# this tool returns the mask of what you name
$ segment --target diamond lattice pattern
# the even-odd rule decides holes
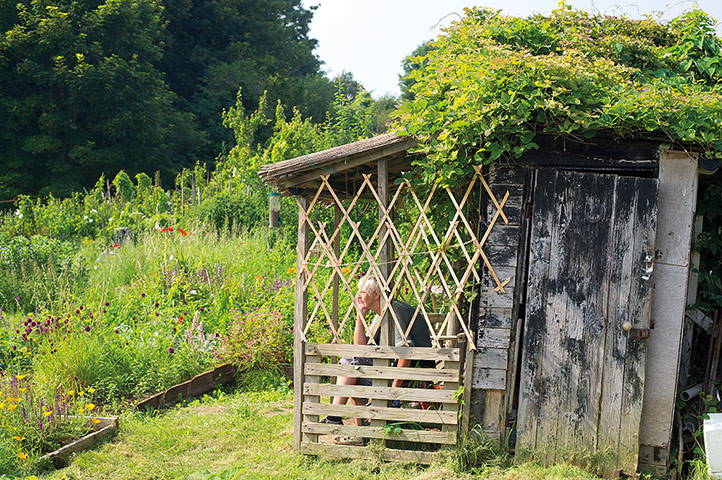
[[[300,202],[299,231],[304,224],[308,226],[312,240],[308,252],[299,252],[303,257],[301,272],[297,272],[297,288],[302,288],[307,295],[309,312],[305,328],[300,334],[304,342],[351,343],[353,327],[359,313],[354,301],[358,279],[365,273],[374,273],[382,285],[382,318],[387,311],[405,344],[414,322],[427,322],[434,346],[441,347],[443,341],[456,337],[456,332],[464,332],[470,345],[474,345],[473,335],[464,322],[459,306],[474,284],[479,282],[478,265],[482,261],[496,283],[496,290],[503,292],[509,278],[500,281],[484,251],[485,242],[497,222],[508,222],[503,210],[509,195],[508,191],[501,200],[496,198],[483,177],[481,168],[476,168],[474,176],[464,189],[455,191],[437,186],[423,190],[406,181],[392,186],[388,207],[381,201],[374,185],[375,176],[367,174],[352,198],[342,198],[334,189],[326,175],[305,211]],[[491,220],[479,238],[464,212],[478,218],[478,195],[484,195],[496,210]],[[391,299],[401,299],[416,307],[416,314],[406,330],[402,329],[393,308],[388,308]],[[392,246],[393,259],[387,267],[388,277],[382,274],[382,248],[384,244]],[[364,327],[372,343],[375,332],[371,330],[372,320],[364,318]],[[335,222],[332,214],[337,211]]]

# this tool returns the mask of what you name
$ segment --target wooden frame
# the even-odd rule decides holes
[[[353,458],[359,456],[358,448],[330,444],[323,438],[340,435],[358,436],[390,446],[386,441],[408,442],[412,445],[425,444],[421,450],[410,448],[388,448],[381,453],[382,459],[428,463],[436,458],[438,449],[456,444],[459,426],[468,430],[473,351],[476,347],[475,333],[465,324],[461,306],[468,283],[479,283],[478,262],[482,260],[496,290],[503,292],[510,279],[499,280],[484,247],[496,224],[509,221],[503,209],[510,196],[508,191],[498,200],[478,167],[469,183],[459,192],[433,185],[428,191],[416,188],[408,181],[388,184],[388,162],[381,158],[377,163],[376,179],[372,173],[361,173],[363,179],[350,198],[336,191],[329,175],[319,175],[320,184],[312,196],[298,198],[299,226],[296,287],[294,384],[299,386],[295,391],[294,447],[304,453]],[[338,299],[341,294],[354,299],[354,282],[362,273],[364,263],[381,283],[380,345],[376,345],[370,323],[362,321],[371,345],[361,346],[344,344],[344,335],[360,313],[350,301],[345,308]],[[478,207],[472,198],[476,192],[487,197],[495,211],[480,237],[465,213],[468,208],[474,217]],[[407,328],[403,328],[393,308],[387,307],[403,292],[418,308]],[[433,346],[429,348],[408,347],[408,338],[415,321],[426,322]],[[378,211],[378,223],[370,234],[353,213],[370,205]],[[322,424],[318,419],[328,415],[369,419],[369,426]],[[431,206],[445,199],[451,207],[447,225],[434,223]],[[399,368],[390,365],[398,358],[433,361],[437,368]],[[371,386],[342,386],[328,381],[337,377],[371,378]],[[423,381],[436,389],[396,388],[389,386],[392,379]],[[360,397],[370,400],[366,406],[328,404],[333,396]],[[353,356],[373,359],[370,366],[336,365],[337,356]],[[324,327],[330,335],[330,343],[317,343],[312,335]],[[427,410],[405,406],[433,403],[437,409]],[[331,220],[327,214],[329,202],[333,208],[333,228],[327,229]],[[393,400],[403,401],[404,408],[390,408]],[[427,429],[404,428],[399,425],[424,425]],[[347,259],[350,251],[360,252],[360,258]],[[394,338],[399,339],[402,346],[394,347]]]

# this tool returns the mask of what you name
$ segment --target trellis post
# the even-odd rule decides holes
[[[303,287],[305,280],[304,262],[309,248],[309,226],[304,213],[308,210],[310,202],[307,196],[298,197],[299,211],[299,220],[297,246],[296,279],[294,316],[294,427],[293,443],[295,451],[300,451],[302,438],[302,425],[303,421],[302,408],[303,382],[304,374],[303,370],[305,362],[304,355],[304,345],[301,332],[305,329],[307,317],[307,298],[306,291]]]
[[[387,214],[383,212],[388,208],[389,202],[388,167],[388,160],[385,158],[378,160],[377,167],[378,176],[377,185],[377,192],[383,208],[379,208],[379,221],[380,225],[379,234],[379,270],[383,278],[382,284],[388,284],[389,276],[391,269],[391,243],[387,236]],[[391,318],[390,310],[392,306],[390,303],[384,314],[381,324],[381,345],[387,346],[394,344],[394,324]]]

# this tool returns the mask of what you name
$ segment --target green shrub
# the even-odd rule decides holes
[[[242,371],[253,369],[267,369],[289,364],[292,358],[293,344],[293,336],[292,325],[287,318],[267,304],[259,308],[236,314],[229,324],[226,336],[222,345],[222,356]]]

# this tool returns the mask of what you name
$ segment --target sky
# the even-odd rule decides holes
[[[500,10],[507,15],[524,17],[537,13],[548,15],[553,9],[557,8],[558,0],[489,0],[476,2],[468,0],[301,0],[305,7],[317,6],[311,26],[310,36],[319,42],[315,53],[324,63],[323,68],[331,78],[344,71],[350,72],[376,98],[386,94],[399,95],[398,78],[402,71],[401,60],[424,42],[437,37],[443,28],[462,17],[464,7],[483,6]],[[651,0],[622,1],[604,0],[567,0],[567,4],[577,9],[597,13],[638,18],[646,14],[661,14],[661,21],[668,21],[680,14],[697,6],[716,19],[722,20],[722,0],[683,0],[679,1]],[[722,37],[722,24],[717,23],[717,34]]]

